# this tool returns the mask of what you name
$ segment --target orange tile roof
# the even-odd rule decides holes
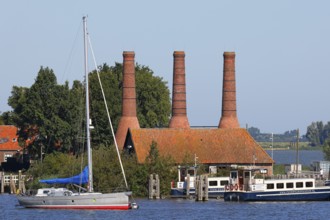
[[[127,140],[132,137],[133,146],[139,163],[144,163],[145,159],[149,153],[150,147],[153,140],[158,143],[156,144],[160,154],[164,156],[169,155],[178,163],[182,163],[187,155],[193,160],[194,155],[196,154],[199,163],[210,164],[253,164],[253,158],[256,158],[255,163],[258,164],[270,164],[274,162],[267,153],[252,137],[244,128],[230,128],[228,129],[130,129],[125,143],[128,143]]]
[[[0,151],[12,151],[21,150],[23,149],[19,146],[18,142],[17,129],[18,131],[17,127],[10,125],[0,125]]]

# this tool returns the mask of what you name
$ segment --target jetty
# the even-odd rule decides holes
[[[0,188],[1,188],[0,192],[3,193],[17,194],[21,193],[25,193],[26,191],[24,180],[25,180],[25,175],[22,175],[22,173],[20,170],[16,175],[9,173],[11,174],[5,174],[4,172],[0,172],[0,184],[1,184]]]

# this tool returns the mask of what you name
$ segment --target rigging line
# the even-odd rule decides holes
[[[91,42],[89,35],[87,36],[93,59],[97,74],[99,83],[100,85],[103,98],[107,114],[110,127],[111,127],[111,131],[113,136],[116,149],[117,153],[121,168],[125,183],[127,190],[128,188],[128,186],[124,170],[123,165],[122,163],[120,154],[115,136],[114,131],[112,124],[108,107],[102,84],[100,77],[99,70],[97,67],[96,61],[93,50]]]
[[[81,27],[83,23],[82,21],[81,21],[76,32],[76,35],[74,40],[72,44],[72,46],[70,51],[69,56],[65,65],[64,71],[63,72],[61,81],[62,80],[63,80],[65,75],[66,75],[67,72],[70,64],[71,67],[73,57],[73,53],[74,51],[77,47],[77,41],[79,40],[77,40],[80,34],[82,28]]]

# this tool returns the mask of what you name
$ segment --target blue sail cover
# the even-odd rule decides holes
[[[72,177],[64,178],[57,178],[53,179],[39,180],[39,182],[49,184],[84,184],[88,183],[88,166],[86,166],[82,172],[78,175]]]

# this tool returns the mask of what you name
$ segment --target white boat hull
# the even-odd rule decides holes
[[[126,210],[130,208],[129,195],[130,197],[131,192],[123,192],[119,193],[109,193],[105,194],[97,193],[91,193],[75,194],[68,196],[17,196],[20,205],[29,208],[59,209],[103,209],[122,210]]]

